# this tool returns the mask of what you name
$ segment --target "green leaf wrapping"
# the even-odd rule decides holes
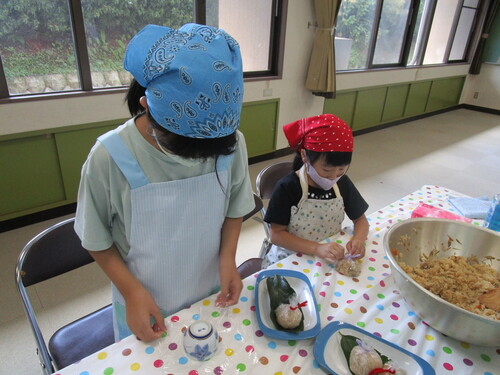
[[[349,371],[350,371],[352,375],[354,375],[355,374],[351,371],[350,364],[350,354],[353,348],[359,344],[356,341],[357,338],[353,336],[347,335],[343,335],[339,332],[341,336],[341,340],[340,342],[342,350],[346,358],[346,361],[348,365]]]
[[[302,316],[300,324],[296,328],[290,329],[283,328],[278,322],[276,316],[275,310],[282,304],[289,304],[291,299],[296,295],[294,290],[283,276],[279,275],[276,275],[266,278],[266,283],[270,300],[270,315],[271,319],[278,330],[289,332],[299,332],[304,330],[304,316],[301,307],[300,309]]]
[[[359,344],[355,341],[359,338],[349,335],[343,335],[343,334],[339,332],[341,336],[341,338],[340,342],[342,350],[346,358],[350,373],[353,375],[355,374],[351,371],[350,364],[350,355],[353,348]],[[391,360],[386,356],[381,354],[378,350],[374,349],[379,355],[381,358],[383,365]]]

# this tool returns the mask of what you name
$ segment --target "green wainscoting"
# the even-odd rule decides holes
[[[2,143],[0,149],[0,173],[2,180],[0,187],[0,211],[6,214],[31,208],[37,206],[49,205],[65,199],[64,190],[62,184],[62,175],[60,170],[56,144],[53,136],[49,134],[29,137],[18,140],[9,140]]]
[[[11,135],[0,136],[0,173],[2,180],[0,187],[0,221],[6,220],[66,205],[76,201],[81,168],[91,148],[95,143],[98,136],[123,123],[126,119],[118,119],[113,121],[64,127]],[[279,108],[279,98],[263,101],[244,103],[242,112],[240,130],[245,134],[249,157],[261,155],[275,151]]]
[[[72,201],[76,201],[78,188],[80,177],[80,170],[91,148],[95,143],[97,138],[101,135],[114,128],[123,122],[120,121],[117,125],[109,126],[63,132],[54,134],[57,143],[58,153],[62,156],[59,161],[61,170],[64,177],[63,182],[66,199]]]
[[[400,119],[404,116],[405,107],[409,89],[409,85],[399,85],[395,86],[391,86],[387,88],[387,93],[384,105],[383,115],[382,118],[382,122],[394,121]]]
[[[351,124],[353,123],[354,110],[356,107],[356,100],[357,92],[338,92],[335,99],[325,100],[324,107],[324,113],[330,113],[334,114],[344,120],[346,123]]]
[[[463,78],[460,77],[452,79],[442,79],[433,81],[430,89],[429,98],[427,105],[426,112],[434,111],[455,105],[459,102],[464,82]]]
[[[409,86],[409,91],[405,108],[404,117],[409,117],[418,115],[422,114],[426,112],[426,108],[428,101],[430,89],[432,82],[428,81],[412,83]]]
[[[46,133],[34,132],[12,135],[0,137],[0,160],[9,162],[0,162],[0,172],[2,179],[0,186],[0,221],[9,219],[57,207],[75,202],[80,178],[80,171],[86,157],[98,136],[119,125],[122,121],[114,121],[46,130]]]
[[[373,88],[360,91],[357,94],[356,108],[354,108],[353,129],[358,130],[374,126],[380,123],[382,116],[387,88]]]
[[[332,113],[342,118],[355,130],[360,130],[440,110],[458,105],[460,97],[465,80],[465,76],[458,76],[424,81],[412,82],[342,91],[337,92],[336,98],[325,100],[324,113]]]
[[[270,153],[276,150],[276,138],[279,109],[279,99],[260,101],[244,103],[241,117],[239,130],[244,134],[247,146],[248,157],[252,157]]]

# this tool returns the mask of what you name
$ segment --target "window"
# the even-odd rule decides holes
[[[47,1],[27,0],[3,0],[0,6],[0,98],[58,92],[89,91],[127,86],[131,79],[130,74],[122,69],[123,59],[126,46],[131,37],[147,24],[158,24],[177,28],[189,21],[223,28],[240,42],[243,58],[245,77],[267,77],[279,74],[282,51],[278,50],[284,24],[284,11],[288,0],[257,0],[250,2],[243,0],[54,0]]]
[[[343,64],[337,64],[337,70],[341,70],[362,69],[368,67],[368,53],[370,42],[372,38],[372,28],[375,12],[376,0],[363,0],[359,1],[349,0],[343,0],[341,4],[337,20],[335,41],[336,61],[343,61]]]
[[[400,64],[403,56],[403,49],[407,27],[407,21],[410,11],[411,0],[385,0],[382,5],[381,14],[374,49],[373,65],[396,64]]]
[[[218,19],[207,19],[207,24],[220,27],[226,31],[236,39],[240,45],[243,61],[243,67],[245,72],[267,71],[271,69],[269,55],[271,39],[273,7],[273,2],[268,0],[210,0],[206,3],[208,8],[214,9],[217,2],[219,7]],[[269,15],[261,17],[256,15]],[[252,13],[256,17],[250,16]]]
[[[466,61],[471,39],[477,23],[479,0],[342,0],[337,21],[335,42],[337,70],[367,69],[380,67],[424,65]]]
[[[449,60],[462,60],[466,59],[467,47],[471,37],[471,32],[473,29],[475,20],[477,17],[477,8],[479,0],[466,0],[462,6],[458,21],[449,57]]]
[[[449,37],[454,26],[455,12],[460,1],[461,0],[450,0],[446,1],[437,2],[434,13],[433,21],[431,26],[424,57],[424,64],[435,64],[444,62]]]
[[[136,0],[81,0],[86,44],[91,75],[92,89],[126,85],[130,84],[130,74],[122,69],[123,58],[128,41],[143,27],[147,24],[167,25],[173,28],[178,28],[186,23],[194,22],[194,2],[182,0],[154,0],[150,1]]]

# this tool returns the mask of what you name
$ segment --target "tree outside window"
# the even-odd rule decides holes
[[[452,62],[462,62],[466,60],[477,21],[477,12],[480,0],[351,0],[342,0],[336,26],[336,58],[341,60],[344,53],[348,53],[348,63],[346,67],[337,66],[337,70],[369,69],[383,67],[436,64],[446,64]],[[345,51],[337,47],[341,40],[352,40],[351,51]]]
[[[127,44],[131,37],[149,23],[178,28],[186,23],[195,22],[223,28],[240,42],[242,51],[245,74],[253,72],[255,77],[275,74],[279,54],[271,48],[278,48],[280,35],[276,32],[276,25],[282,22],[281,10],[286,0],[257,0],[250,2],[243,0],[52,0],[48,1],[30,0],[1,0],[0,9],[0,98],[10,96],[101,89],[128,86],[132,77],[123,68],[123,58]]]

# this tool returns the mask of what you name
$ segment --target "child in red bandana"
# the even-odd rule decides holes
[[[294,171],[280,180],[276,186],[269,204],[264,220],[270,224],[270,238],[273,245],[267,255],[263,263],[264,268],[295,252],[314,255],[331,262],[343,259],[345,250],[352,257],[359,258],[365,256],[365,242],[369,229],[369,225],[365,215],[368,205],[346,174],[351,161],[353,149],[353,138],[351,129],[343,120],[331,114],[325,114],[299,120],[284,126],[283,130],[291,148],[297,152],[293,167]],[[344,211],[354,224],[354,233],[346,248],[336,243],[319,243],[323,240],[339,232],[344,218]]]

